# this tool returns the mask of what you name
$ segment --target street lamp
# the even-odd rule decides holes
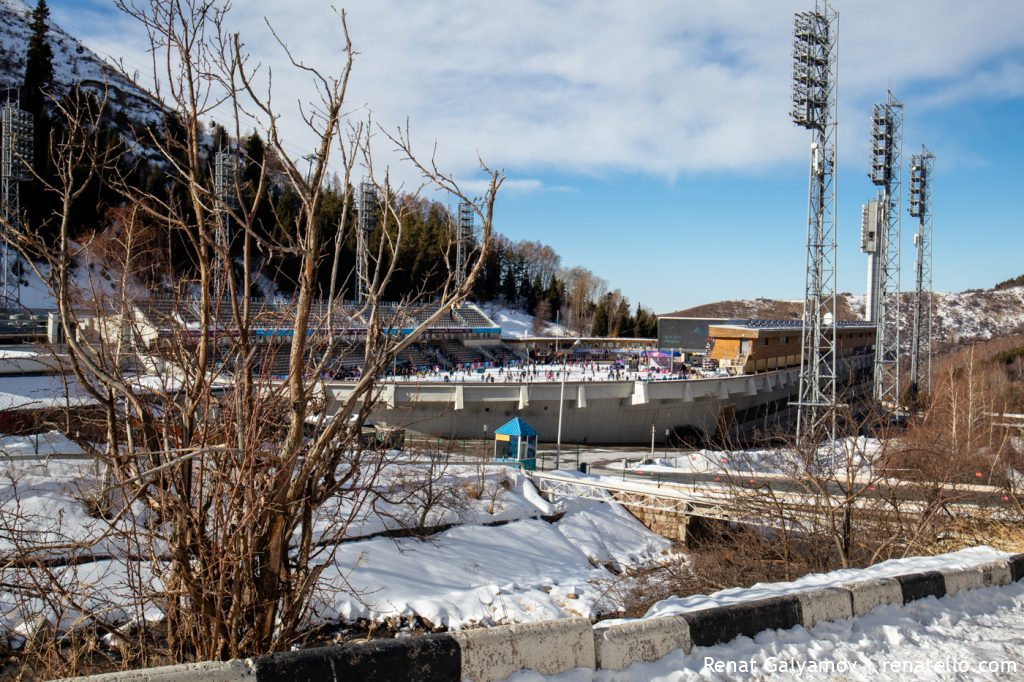
[[[567,372],[567,359],[568,353],[579,345],[581,339],[577,338],[570,348],[566,352],[563,356],[563,367],[561,379],[558,422],[556,448],[556,458],[555,469],[558,470],[560,465],[560,452],[563,414],[565,381]]]

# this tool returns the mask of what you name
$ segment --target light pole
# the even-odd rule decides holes
[[[563,414],[565,385],[567,369],[567,358],[568,352],[577,347],[581,340],[577,338],[576,340],[563,356],[563,367],[561,379],[558,422],[556,448],[556,456],[555,469],[558,470],[560,465],[560,452]]]

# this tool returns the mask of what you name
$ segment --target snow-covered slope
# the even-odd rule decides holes
[[[149,94],[116,68],[106,62],[53,22],[51,17],[48,37],[53,53],[54,78],[59,91],[65,91],[69,85],[77,83],[98,93],[106,90],[109,104],[113,111],[123,111],[132,121],[146,123],[158,121],[162,116],[163,107]],[[31,7],[23,0],[0,0],[0,89],[19,87],[23,84],[27,44],[30,35]]]
[[[525,312],[494,304],[482,304],[481,307],[487,315],[501,326],[501,337],[508,339],[518,339],[526,337],[543,336],[553,337],[579,335],[561,325],[557,325],[551,322],[544,322],[539,333],[534,328],[534,317]]]
[[[1024,326],[1024,287],[1015,287],[999,290],[975,290],[954,294],[935,293],[934,307],[940,339],[953,342],[969,338],[991,338],[1021,331]]]

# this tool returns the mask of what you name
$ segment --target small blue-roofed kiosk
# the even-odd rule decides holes
[[[532,471],[536,469],[537,432],[526,422],[517,417],[495,430],[494,461]]]

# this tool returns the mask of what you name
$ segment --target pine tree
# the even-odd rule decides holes
[[[592,325],[591,334],[598,337],[608,335],[608,314],[606,305],[599,303],[595,311]]]
[[[31,34],[28,42],[24,83],[21,104],[22,108],[38,116],[43,110],[44,90],[51,85],[53,78],[53,53],[47,38],[48,27],[47,23],[50,13],[45,0],[38,0],[37,7],[32,11]]]

